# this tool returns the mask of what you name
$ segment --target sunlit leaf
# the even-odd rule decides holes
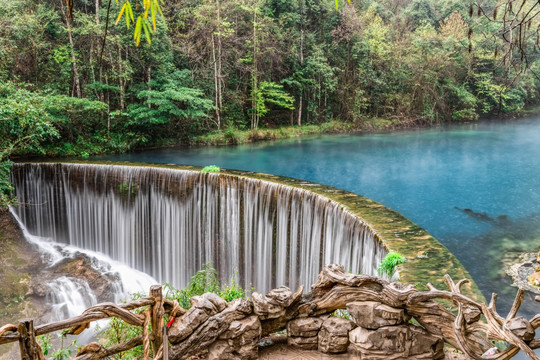
[[[141,15],[139,15],[136,22],[134,34],[134,39],[136,42],[136,46],[138,46],[140,42],[141,32],[142,30],[143,20]]]
[[[129,17],[130,15],[131,21],[133,21],[134,23],[135,19],[134,21],[133,11],[131,5],[129,1],[127,1],[127,8],[126,13],[130,12],[129,13]]]
[[[128,30],[130,27],[130,19],[128,14],[129,10],[126,9],[126,26]]]
[[[156,3],[155,4],[158,11],[162,17],[164,17],[163,13],[161,9],[161,6],[159,4],[159,0],[154,2]],[[162,2],[164,1],[162,0],[161,0]]]
[[[151,12],[153,27],[154,31],[156,31],[157,30],[156,23],[155,3],[156,2],[152,2],[150,8],[151,8]]]
[[[148,16],[149,11],[151,6],[150,7],[151,3],[150,1],[145,1],[144,6],[145,10],[144,15],[145,20]]]
[[[116,20],[116,23],[114,24],[118,24],[118,23],[127,7],[127,1],[122,7],[118,16]],[[127,16],[126,17],[127,19]]]
[[[150,27],[146,21],[145,19],[143,22],[143,27],[144,31],[148,44],[152,45],[151,44],[151,40],[150,33],[151,30]]]

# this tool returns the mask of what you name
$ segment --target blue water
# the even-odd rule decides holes
[[[226,168],[247,170],[282,175],[330,185],[364,195],[398,211],[427,230],[452,251],[470,272],[488,299],[492,291],[501,293],[500,310],[507,309],[515,293],[507,276],[496,271],[502,268],[502,256],[513,257],[515,252],[540,251],[540,118],[530,118],[510,123],[480,123],[466,126],[355,136],[328,136],[249,145],[221,147],[171,148],[104,157],[99,159],[195,165],[203,166],[213,164]],[[540,305],[532,302],[529,294],[522,309],[525,314],[540,312]],[[461,209],[470,209],[475,212],[472,216]]]

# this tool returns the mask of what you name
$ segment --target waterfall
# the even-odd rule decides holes
[[[10,207],[10,211],[20,225],[25,239],[37,249],[46,268],[41,271],[45,273],[51,268],[54,274],[54,266],[58,264],[64,259],[72,259],[82,252],[91,262],[91,267],[111,280],[110,284],[112,299],[116,304],[131,298],[131,294],[147,292],[151,285],[157,284],[156,280],[146,274],[113,260],[106,255],[68,245],[57,243],[54,239],[37,236],[30,233],[16,212],[15,208]],[[75,278],[71,276],[58,276],[51,281],[47,282],[48,291],[45,300],[51,306],[51,310],[47,318],[48,322],[65,319],[80,315],[87,308],[98,303],[98,299],[86,280]],[[106,325],[107,321],[99,321],[102,328]],[[95,329],[95,323],[90,326]],[[94,332],[90,332],[89,339]]]
[[[52,304],[52,311],[51,316],[55,319],[65,319],[79,315],[90,306],[97,304],[97,299],[86,281],[79,279],[73,279],[65,276],[61,276],[50,283],[48,285],[51,291],[47,295],[46,300],[48,304]]]
[[[233,276],[244,287],[264,291],[282,285],[294,288],[302,284],[307,288],[316,281],[317,275],[325,263],[340,263],[350,272],[375,275],[377,266],[387,251],[368,226],[337,202],[303,189],[247,177],[222,174],[203,174],[195,171],[149,167],[76,164],[14,164],[12,171],[12,177],[20,205],[14,211],[32,235],[54,239],[58,243],[104,255],[117,262],[145,273],[162,282],[168,282],[177,287],[184,287],[192,276],[208,261],[217,270],[223,282],[228,282]]]

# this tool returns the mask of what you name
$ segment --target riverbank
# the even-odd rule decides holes
[[[271,141],[310,136],[337,134],[356,134],[391,131],[409,128],[421,128],[426,127],[426,124],[420,124],[413,122],[405,122],[394,119],[372,118],[374,119],[365,119],[360,122],[344,122],[336,120],[317,124],[283,126],[272,128],[243,129],[233,128],[229,128],[211,131],[206,134],[195,136],[187,140],[179,142],[178,139],[169,139],[161,141],[153,146],[136,148],[138,150],[143,149],[176,146],[216,146],[235,145],[266,141]]]
[[[290,126],[284,126],[277,128],[263,128],[243,130],[232,128],[217,131],[213,131],[207,134],[195,137],[189,141],[189,145],[230,145],[243,144],[262,141],[271,141],[308,136],[328,134],[355,134],[367,132],[394,130],[401,127],[400,122],[383,119],[372,119],[371,121],[358,123],[337,121],[335,120],[316,125]]]

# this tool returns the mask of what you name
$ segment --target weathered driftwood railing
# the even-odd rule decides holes
[[[97,343],[91,343],[80,349],[76,358],[82,360],[102,359],[128,350],[140,345],[144,346],[144,359],[150,359],[150,345],[156,355],[153,359],[162,359],[168,353],[167,341],[166,327],[161,326],[165,314],[174,317],[182,314],[186,311],[180,307],[176,301],[164,299],[162,295],[162,288],[159,284],[151,287],[149,296],[122,304],[104,303],[93,306],[84,311],[81,315],[68,319],[45,324],[34,327],[33,320],[29,319],[20,320],[17,325],[9,324],[0,328],[0,344],[18,341],[22,360],[44,359],[43,353],[35,337],[61,330],[67,330],[65,334],[78,335],[89,327],[91,322],[107,318],[116,317],[131,325],[142,327],[142,335],[133,338],[123,343],[106,348]],[[138,314],[131,311],[139,309],[149,307]],[[152,331],[148,332],[150,323]]]
[[[529,320],[516,316],[524,297],[523,290],[518,290],[513,306],[505,318],[497,313],[495,293],[488,305],[474,301],[461,293],[461,288],[468,280],[462,280],[456,283],[447,275],[445,279],[449,291],[439,290],[428,284],[429,291],[418,291],[411,285],[392,283],[376,277],[346,273],[341,265],[327,265],[319,275],[317,283],[313,285],[311,294],[303,296],[301,287],[294,293],[286,287],[277,288],[264,295],[254,292],[251,299],[239,299],[227,303],[211,294],[193,298],[191,310],[182,309],[177,302],[163,299],[161,286],[152,286],[150,296],[120,305],[106,303],[93,306],[77,317],[34,327],[32,320],[22,320],[16,325],[7,325],[0,328],[0,344],[19,341],[22,359],[44,359],[43,355],[35,336],[66,329],[68,334],[79,334],[87,328],[91,322],[115,316],[129,324],[142,327],[142,334],[123,343],[106,348],[97,343],[91,343],[79,350],[76,360],[98,360],[143,345],[144,359],[150,359],[150,346],[153,351],[154,359],[185,359],[217,342],[222,341],[232,332],[238,336],[238,322],[248,318],[253,320],[250,334],[255,355],[246,358],[256,357],[256,347],[259,338],[284,329],[289,321],[300,318],[323,316],[354,302],[370,301],[401,309],[420,323],[427,332],[445,341],[475,360],[492,359],[510,359],[521,350],[533,360],[540,360],[533,350],[540,347],[540,338],[535,338],[535,331],[540,325],[540,313]],[[501,352],[494,355],[483,355],[492,345],[491,340],[500,340],[508,342],[509,346]],[[169,337],[163,319],[165,314],[175,318]],[[450,311],[435,299],[454,303],[455,311]]]

